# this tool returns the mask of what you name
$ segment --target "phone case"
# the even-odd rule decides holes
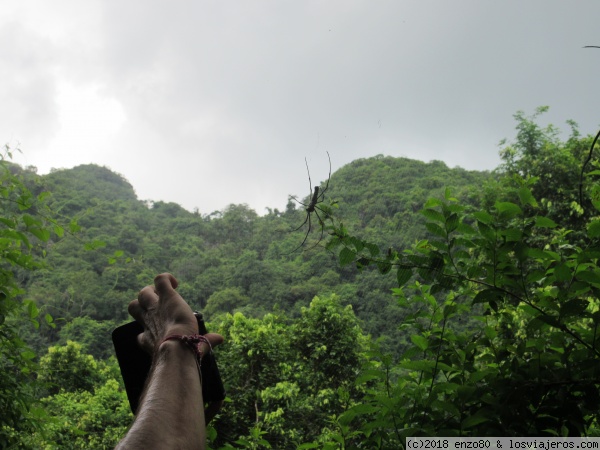
[[[112,338],[132,413],[136,413],[139,403],[152,363],[151,356],[141,349],[137,342],[137,336],[143,332],[143,326],[134,321],[126,324],[115,329],[112,334]],[[203,357],[201,368],[203,400],[208,403],[223,400],[225,396],[225,392],[214,354],[210,354]],[[207,333],[201,313],[195,313],[199,327],[199,332],[202,336]]]

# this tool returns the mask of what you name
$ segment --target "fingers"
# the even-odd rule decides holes
[[[168,273],[162,273],[164,274],[157,275],[154,280],[154,284],[157,292],[159,296],[162,294],[167,294],[177,288],[178,283],[174,276]]]
[[[139,321],[141,320],[143,311],[154,309],[157,305],[159,300],[159,296],[170,293],[177,287],[178,283],[176,279],[170,274],[164,273],[155,277],[154,281],[155,287],[147,286],[140,291],[138,295],[138,299],[131,302],[128,308],[129,314]]]
[[[131,316],[139,322],[143,324],[143,314],[144,312],[155,308],[158,302],[158,296],[155,290],[152,286],[147,286],[138,292],[138,298],[132,301],[128,306],[128,311]]]
[[[143,309],[139,303],[138,299],[131,301],[128,306],[128,311],[131,316],[138,322],[142,324],[143,324]]]
[[[150,310],[155,308],[158,302],[159,297],[152,286],[147,286],[141,290],[138,295],[138,301],[142,309],[146,310]]]

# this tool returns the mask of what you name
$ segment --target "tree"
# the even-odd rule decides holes
[[[517,201],[519,191],[523,179],[531,189],[534,198],[538,201],[543,214],[569,228],[578,229],[588,219],[593,208],[589,199],[584,205],[580,205],[579,190],[580,173],[583,161],[591,143],[591,136],[581,138],[576,122],[568,121],[571,131],[569,138],[565,141],[560,140],[559,129],[551,124],[543,127],[538,124],[539,117],[548,111],[549,107],[539,107],[532,116],[527,116],[520,110],[515,115],[517,133],[515,140],[507,145],[506,139],[501,143],[503,147],[500,153],[503,163],[496,171],[502,176],[504,200]],[[491,207],[498,198],[498,189],[488,201],[487,208]]]
[[[27,174],[23,174],[7,161],[13,156],[10,149],[7,145],[4,152],[0,157],[0,200],[2,207],[0,218],[0,409],[0,447],[7,448],[23,444],[21,437],[40,427],[44,416],[42,411],[36,405],[35,397],[39,386],[33,375],[36,371],[35,352],[28,347],[19,334],[22,323],[26,322],[31,327],[39,327],[40,310],[34,302],[23,298],[24,292],[21,287],[20,279],[26,279],[30,272],[42,266],[41,257],[44,253],[44,244],[50,240],[53,231],[56,236],[62,236],[65,230],[52,219],[44,202],[48,193],[42,192],[35,196],[26,185],[24,179]],[[45,322],[52,323],[52,318],[47,314]]]
[[[574,219],[565,206],[573,196],[572,190],[560,191],[565,178],[549,176],[539,188],[531,173],[543,172],[548,157],[565,146],[552,136],[552,127],[546,134],[535,125],[519,116],[518,152],[512,154],[506,182],[514,188],[501,192],[488,208],[473,208],[458,201],[447,188],[444,198],[428,200],[422,211],[430,237],[417,243],[409,250],[383,252],[376,246],[351,234],[342,225],[334,226],[328,249],[338,248],[341,265],[356,264],[360,270],[372,265],[384,274],[394,271],[398,286],[394,291],[400,305],[409,312],[401,326],[409,334],[411,344],[395,365],[390,357],[382,354],[375,360],[367,361],[362,381],[368,389],[364,400],[338,416],[339,429],[324,440],[330,445],[353,438],[368,446],[389,448],[401,446],[406,436],[579,436],[597,433],[600,402],[600,355],[598,344],[600,265],[600,220],[593,217]],[[574,223],[579,236],[576,246],[569,239]],[[545,203],[536,198],[535,192],[553,199]],[[570,145],[583,148],[572,139]]]
[[[233,442],[242,435],[240,442],[249,444],[257,440],[265,440],[274,448],[293,448],[318,437],[322,430],[329,427],[329,418],[340,413],[351,403],[358,400],[358,390],[354,389],[354,382],[359,372],[360,362],[366,359],[366,338],[362,333],[351,307],[342,305],[339,298],[332,296],[323,298],[315,297],[308,308],[303,308],[301,317],[290,322],[285,316],[266,315],[263,319],[250,319],[239,313],[226,316],[218,331],[224,335],[227,345],[219,350],[218,358],[231,402],[227,403],[220,418],[215,425],[219,443]]]
[[[39,379],[48,385],[47,389],[50,394],[56,394],[60,392],[92,391],[94,387],[99,381],[99,365],[93,356],[83,353],[83,346],[76,342],[67,340],[67,344],[63,346],[53,346],[48,349],[48,353],[41,358]]]
[[[127,398],[123,390],[115,379],[109,379],[103,384],[96,385],[93,391],[62,392],[46,398],[42,400],[48,411],[53,415],[54,419],[49,421],[44,433],[34,436],[36,446],[45,445],[49,448],[74,449],[112,449],[125,434],[132,422],[133,418]]]
[[[247,296],[243,295],[239,288],[226,288],[226,289],[213,293],[209,298],[205,309],[204,310],[208,318],[220,313],[232,313],[248,304],[249,299]]]

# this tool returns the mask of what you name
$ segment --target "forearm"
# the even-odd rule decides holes
[[[126,437],[118,444],[117,449],[205,449],[205,420],[200,379],[194,353],[179,341],[167,341],[162,344],[154,357],[154,361],[147,386],[138,409],[139,413]]]

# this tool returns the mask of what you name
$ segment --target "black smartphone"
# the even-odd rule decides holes
[[[151,356],[141,349],[137,342],[137,336],[143,332],[143,326],[134,321],[126,324],[115,329],[112,334],[112,339],[132,412],[136,414],[139,403],[151,366]],[[224,400],[225,392],[215,357],[212,353],[203,357],[201,368],[203,401],[207,403]],[[195,312],[199,328],[199,334],[203,335],[207,333],[202,314]]]

